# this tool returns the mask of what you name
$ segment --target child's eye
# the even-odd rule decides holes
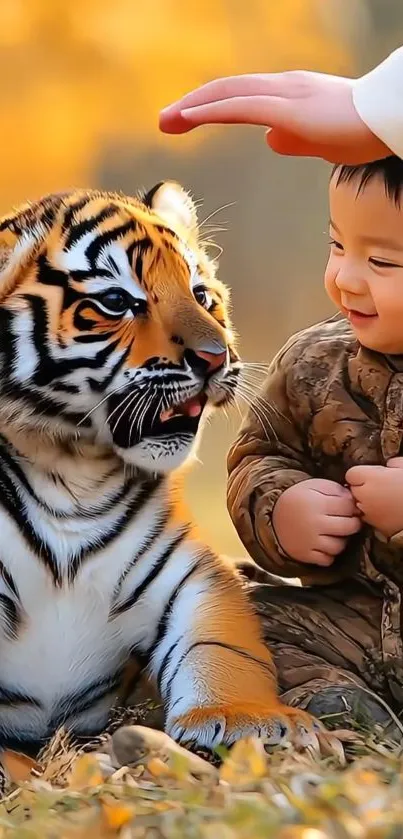
[[[335,240],[336,239],[330,238],[329,243],[329,245],[334,247],[339,250],[343,250],[343,245]]]
[[[369,262],[373,264],[378,267],[389,268],[399,268],[403,267],[402,265],[388,261],[383,260],[379,260],[375,258],[369,258]]]

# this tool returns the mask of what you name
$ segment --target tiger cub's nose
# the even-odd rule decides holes
[[[187,350],[185,353],[185,359],[195,373],[202,375],[207,375],[217,371],[226,364],[227,356],[227,350],[217,344],[217,351],[213,351],[201,349],[193,350]]]

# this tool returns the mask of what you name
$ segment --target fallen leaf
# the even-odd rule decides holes
[[[164,812],[172,810],[178,810],[183,811],[183,805],[180,801],[170,800],[165,800],[161,801],[156,801],[153,805],[153,810],[159,812]]]
[[[103,798],[101,801],[102,811],[105,823],[108,829],[115,831],[119,831],[122,827],[130,822],[134,818],[135,812],[134,807],[119,802],[113,799],[107,799]]]
[[[341,766],[346,766],[346,758],[343,746],[339,738],[334,736],[331,732],[319,732],[317,736],[320,748],[320,753],[325,757],[335,757]]]
[[[267,768],[267,759],[262,742],[256,738],[247,738],[236,742],[220,769],[219,775],[221,780],[231,784],[237,785],[250,783],[261,778],[266,774]]]
[[[321,830],[316,828],[292,825],[281,828],[277,835],[277,839],[328,839],[328,834]]]
[[[1,761],[10,780],[14,783],[18,784],[26,781],[32,776],[32,770],[40,771],[40,766],[35,760],[21,753],[10,750],[7,750],[1,753]]]
[[[95,756],[90,754],[84,754],[76,761],[68,778],[68,786],[73,789],[78,790],[84,789],[90,787],[95,787],[101,785],[104,781],[103,776],[100,770],[99,764]]]
[[[146,764],[146,768],[151,775],[156,778],[161,777],[166,777],[172,775],[172,772],[169,767],[164,761],[157,757],[152,757]]]

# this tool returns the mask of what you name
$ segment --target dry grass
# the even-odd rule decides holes
[[[299,754],[289,748],[266,753],[258,740],[240,742],[228,753],[213,774],[200,781],[190,773],[186,758],[174,756],[166,761],[152,755],[134,767],[111,768],[106,755],[108,738],[98,744],[98,753],[72,747],[67,737],[60,732],[36,765],[11,754],[6,762],[10,778],[8,790],[0,805],[0,838],[27,839],[94,839],[98,837],[189,839],[322,839],[399,839],[403,836],[403,758],[401,746],[383,740],[379,731],[357,730],[347,734],[345,744],[347,763],[342,769],[335,756],[321,757],[314,753]]]

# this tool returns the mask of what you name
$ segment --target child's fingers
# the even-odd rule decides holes
[[[387,461],[386,467],[397,468],[403,469],[403,457],[395,457]]]
[[[328,498],[325,505],[325,512],[327,516],[353,517],[359,515],[355,498],[352,492],[348,491],[344,496],[333,496]]]
[[[375,476],[382,474],[384,472],[385,466],[381,465],[357,465],[359,466],[354,466],[347,470],[345,475],[345,479],[352,492],[354,487],[362,485]]]
[[[326,533],[330,536],[348,537],[358,532],[362,526],[362,521],[360,517],[356,516],[328,516],[326,519]]]
[[[346,539],[330,535],[323,535],[318,538],[317,543],[317,549],[324,554],[334,557],[344,550],[346,543]]]
[[[334,563],[335,557],[334,555],[330,555],[318,550],[312,550],[307,558],[306,563],[313,564],[324,567],[329,567]]]

